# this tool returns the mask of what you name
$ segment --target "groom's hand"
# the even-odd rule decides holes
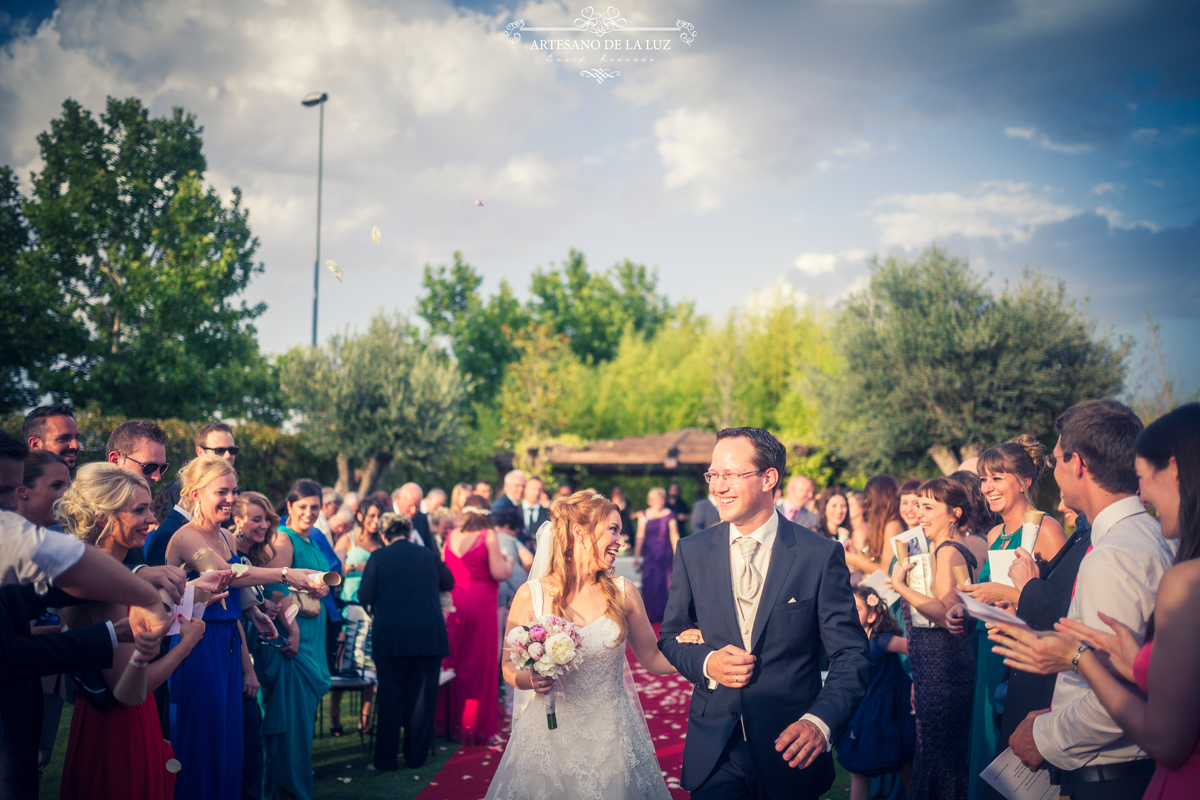
[[[815,725],[807,720],[801,720],[787,727],[776,740],[775,749],[782,754],[789,767],[802,769],[808,767],[818,755],[825,751],[826,743],[824,735]]]
[[[729,644],[714,653],[708,660],[707,668],[710,678],[729,688],[742,688],[747,685],[754,666],[755,657],[748,652],[731,644]]]

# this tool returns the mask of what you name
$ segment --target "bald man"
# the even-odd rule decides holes
[[[392,496],[393,508],[396,513],[403,514],[410,518],[413,524],[413,541],[420,544],[437,553],[437,546],[431,531],[427,515],[420,511],[420,505],[424,497],[423,491],[418,484],[409,482],[396,489]]]
[[[814,495],[815,486],[812,480],[803,476],[794,476],[788,482],[784,498],[781,505],[780,510],[787,519],[810,530],[815,528],[819,520],[818,515],[805,508]]]

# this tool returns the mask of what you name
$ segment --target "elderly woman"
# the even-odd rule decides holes
[[[144,798],[150,800],[174,798],[175,775],[167,768],[174,755],[171,745],[163,739],[152,690],[163,682],[203,637],[205,624],[198,620],[182,620],[179,645],[153,664],[162,633],[140,636],[135,644],[118,644],[110,669],[77,677],[77,696],[63,768],[60,796],[63,800]],[[75,482],[55,505],[56,516],[66,531],[121,562],[130,549],[142,546],[152,520],[150,487],[143,477],[107,463],[91,463],[80,467]],[[120,624],[128,617],[128,607],[102,603],[92,603],[63,609],[63,616],[72,629],[105,622]]]

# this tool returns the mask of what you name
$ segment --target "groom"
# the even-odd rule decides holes
[[[695,800],[817,798],[831,787],[835,772],[829,746],[842,734],[864,693],[870,665],[867,640],[859,622],[841,546],[779,515],[772,500],[785,469],[786,451],[781,442],[764,429],[732,428],[720,431],[707,476],[722,523],[678,542],[659,647],[670,662],[696,686],[691,701],[681,783]],[[677,643],[675,636],[697,624],[705,640],[703,645]],[[827,658],[830,662],[824,688],[820,677]]]

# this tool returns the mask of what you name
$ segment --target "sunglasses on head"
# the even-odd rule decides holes
[[[158,463],[147,463],[141,462],[125,454],[119,454],[124,458],[135,463],[140,465],[142,473],[145,477],[150,477],[156,474],[165,474],[169,465],[168,463],[156,464]]]
[[[224,456],[227,452],[231,455],[236,456],[240,450],[237,446],[225,447],[211,447],[201,446],[201,449],[210,451],[218,456]]]

